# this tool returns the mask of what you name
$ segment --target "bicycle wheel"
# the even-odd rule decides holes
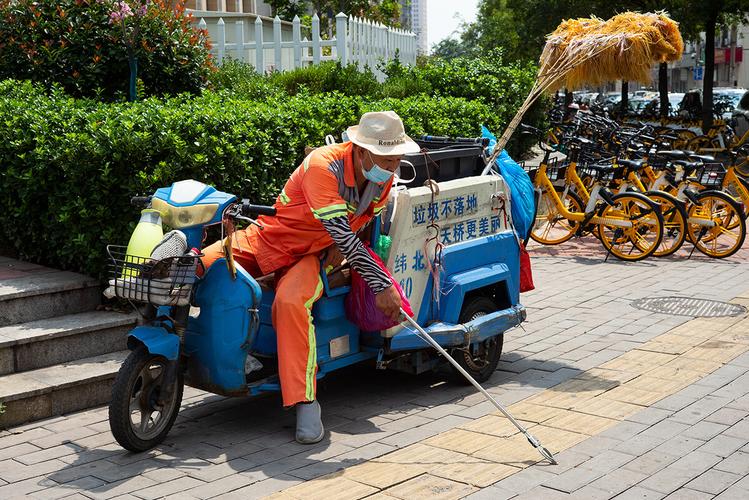
[[[567,219],[560,213],[552,196],[545,190],[537,200],[535,221],[530,236],[534,241],[546,245],[555,245],[560,244],[572,238],[577,230],[578,223]],[[565,194],[563,188],[556,188],[557,194],[568,211],[580,213],[583,211],[583,204],[579,197],[570,190]]]
[[[663,217],[657,204],[643,195],[636,193],[621,193],[614,196],[612,205],[607,205],[600,210],[599,215],[605,221],[598,223],[599,239],[606,250],[621,260],[630,261],[637,261],[652,255],[658,248],[662,240],[664,232],[664,226]],[[631,225],[627,227],[622,226],[622,222],[627,222]]]
[[[657,249],[653,252],[653,256],[658,257],[663,257],[671,255],[677,251],[683,244],[686,238],[687,231],[686,228],[687,214],[684,205],[673,196],[662,191],[649,191],[644,193],[649,198],[660,205],[664,223],[664,234],[661,242]]]
[[[690,239],[701,253],[714,258],[726,258],[737,252],[742,246],[746,237],[746,225],[741,208],[729,195],[719,191],[710,190],[698,193],[697,198],[698,203],[691,205],[688,209],[688,222],[687,229]],[[706,225],[706,221],[712,224],[712,226]]]

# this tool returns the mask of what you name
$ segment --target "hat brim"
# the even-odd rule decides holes
[[[403,135],[403,142],[393,145],[387,145],[370,142],[371,140],[363,138],[359,136],[359,126],[355,125],[348,128],[346,132],[349,140],[353,143],[377,155],[384,156],[401,155],[420,152],[421,148],[408,135]]]

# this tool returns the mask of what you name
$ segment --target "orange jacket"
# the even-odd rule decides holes
[[[318,148],[307,156],[301,165],[292,174],[274,203],[277,213],[274,217],[261,216],[257,221],[264,226],[263,231],[252,224],[245,233],[250,249],[255,255],[262,272],[267,274],[290,265],[305,255],[318,254],[334,242],[319,220],[342,216],[347,216],[353,232],[357,232],[378,215],[387,203],[393,179],[381,185],[368,182],[361,194],[357,188],[352,155],[353,143],[347,142]]]

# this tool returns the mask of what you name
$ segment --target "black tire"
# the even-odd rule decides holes
[[[577,234],[578,228],[578,222],[569,220],[560,216],[555,220],[551,226],[547,226],[545,230],[538,228],[538,217],[539,205],[542,203],[554,205],[553,211],[557,208],[550,199],[545,191],[538,195],[535,199],[534,220],[529,233],[529,238],[540,244],[549,245],[555,245],[563,243],[571,239]],[[584,212],[585,205],[580,198],[572,189],[567,190],[565,198],[562,202],[568,206],[568,210],[572,212]],[[560,234],[553,238],[549,238],[549,230],[558,223],[561,225]],[[555,186],[556,194],[561,197],[564,193],[565,187]],[[535,232],[540,230],[542,234]]]
[[[164,357],[150,354],[145,346],[139,345],[127,358],[120,369],[114,382],[109,409],[109,420],[112,433],[116,440],[123,448],[135,452],[146,451],[161,443],[167,435],[173,425],[179,411],[183,390],[183,378],[181,372],[176,376],[176,385],[171,399],[160,412],[155,404],[161,387],[159,381],[164,373],[167,361]],[[146,429],[133,429],[138,426],[132,421],[133,411],[131,407],[132,394],[141,394],[138,403],[141,413],[141,424],[143,420],[143,407],[150,411],[146,420]],[[144,380],[142,373],[144,369],[148,368],[149,377],[153,377],[153,366],[160,366],[159,374],[150,380]],[[158,412],[159,416],[150,432],[147,428],[153,414]]]
[[[503,334],[489,338],[478,347],[476,356],[463,349],[453,349],[450,353],[460,366],[464,369],[479,383],[485,382],[494,372],[501,357],[503,346]],[[467,300],[463,307],[460,317],[459,322],[464,323],[498,310],[497,304],[490,298],[483,296],[477,296]],[[460,384],[468,385],[471,383],[450,364],[453,374],[453,379]]]
[[[724,236],[730,235],[727,242],[724,240],[719,243],[726,248],[719,250],[717,248],[721,234],[712,231],[706,236],[698,224],[688,224],[688,233],[690,241],[694,243],[696,247],[701,253],[714,258],[725,258],[734,254],[743,246],[746,236],[746,222],[743,215],[743,208],[731,196],[721,191],[708,190],[697,193],[698,205],[693,204],[688,207],[688,215],[693,218],[696,214],[704,217],[702,210],[703,206],[710,208],[712,218],[715,219],[714,206],[722,204],[723,209],[719,211],[725,214],[719,219],[723,222],[719,225]]]
[[[652,255],[656,257],[663,257],[670,256],[681,248],[687,236],[687,213],[683,203],[674,196],[663,191],[655,191],[651,190],[644,193],[647,197],[660,204],[664,223],[664,234],[661,242],[658,248]]]
[[[654,253],[658,249],[664,234],[664,221],[659,205],[644,195],[636,192],[626,192],[613,195],[613,204],[604,206],[597,215],[604,221],[613,214],[618,216],[623,211],[633,225],[629,231],[625,232],[618,226],[604,222],[598,224],[598,233],[600,241],[607,252],[624,261],[638,261],[646,258]],[[655,227],[650,241],[643,243],[645,235],[649,237],[651,233],[648,222],[652,223]],[[642,215],[654,215],[645,219]],[[645,225],[640,226],[642,220],[646,221]],[[641,253],[633,253],[636,249]],[[643,241],[638,240],[639,236]]]

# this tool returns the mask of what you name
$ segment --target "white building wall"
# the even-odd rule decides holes
[[[411,0],[411,13],[412,25],[411,29],[417,36],[417,49],[419,53],[424,55],[428,53],[429,47],[428,48],[427,13],[427,0]]]

